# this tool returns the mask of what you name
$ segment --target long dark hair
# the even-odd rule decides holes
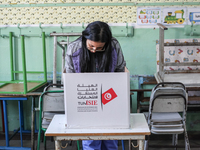
[[[89,24],[83,32],[82,30],[82,50],[80,53],[80,62],[81,72],[90,72],[94,71],[92,68],[94,64],[95,64],[93,59],[91,59],[95,57],[94,56],[95,54],[97,58],[98,57],[99,72],[109,72],[109,67],[112,60],[111,53],[112,48],[111,44],[112,34],[109,25],[103,22],[99,21],[96,21]],[[104,52],[100,52],[92,53],[87,49],[86,42],[87,38],[88,39],[92,41],[105,43],[105,47],[104,45],[105,50]]]

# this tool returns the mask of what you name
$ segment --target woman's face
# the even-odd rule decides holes
[[[87,38],[86,43],[87,49],[91,51],[92,53],[105,51],[105,46],[104,48],[105,44],[106,43],[92,41],[88,39]]]

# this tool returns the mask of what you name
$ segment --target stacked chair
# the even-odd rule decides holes
[[[55,114],[65,114],[64,101],[64,94],[63,85],[59,84],[52,84],[44,88],[44,90],[39,99],[39,124],[38,137],[37,150],[41,149],[40,148],[40,146],[41,132],[43,132],[44,134],[44,149],[46,149],[46,142],[45,133],[48,127]],[[79,150],[79,141],[77,141],[77,149]]]
[[[185,87],[182,83],[178,82],[163,82],[158,84],[152,89],[149,106],[149,111],[146,115],[149,128],[150,128],[151,134],[171,134],[172,136],[172,145],[159,145],[159,146],[167,148],[169,147],[173,147],[177,150],[178,144],[178,134],[184,134],[185,148],[185,150],[190,150],[190,147],[187,133],[186,128],[186,116],[188,97]],[[147,136],[145,142],[145,149],[148,150],[149,142],[149,136]]]

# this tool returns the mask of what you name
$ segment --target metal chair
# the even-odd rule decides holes
[[[40,148],[41,131],[45,132],[44,133],[44,149],[46,149],[46,140],[45,133],[52,119],[55,114],[63,114],[65,113],[64,102],[64,91],[62,87],[64,85],[55,84],[51,84],[45,88],[39,99],[39,122],[38,139],[37,150],[41,149]],[[77,146],[78,150],[79,150],[79,141],[77,141]]]
[[[186,92],[185,87],[182,83],[178,82],[163,82],[158,84],[152,89],[152,90],[150,99],[149,110],[147,119],[148,125],[152,134],[172,134],[173,136],[172,144],[171,146],[167,145],[164,147],[174,147],[176,150],[178,146],[178,134],[180,134],[184,133],[185,147],[186,150],[190,150],[190,147],[187,133],[186,128],[186,116],[187,106],[188,96]],[[145,149],[147,150],[149,141],[149,136],[148,136],[145,141]],[[182,115],[178,114],[182,112]]]

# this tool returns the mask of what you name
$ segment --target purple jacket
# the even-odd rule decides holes
[[[82,49],[82,43],[81,38],[69,44],[67,50],[65,58],[65,67],[66,73],[79,73],[81,72],[80,63],[80,56],[79,54]],[[126,65],[126,62],[125,62],[119,42],[114,38],[112,38],[112,63],[110,65],[110,72],[124,72],[124,69]]]

